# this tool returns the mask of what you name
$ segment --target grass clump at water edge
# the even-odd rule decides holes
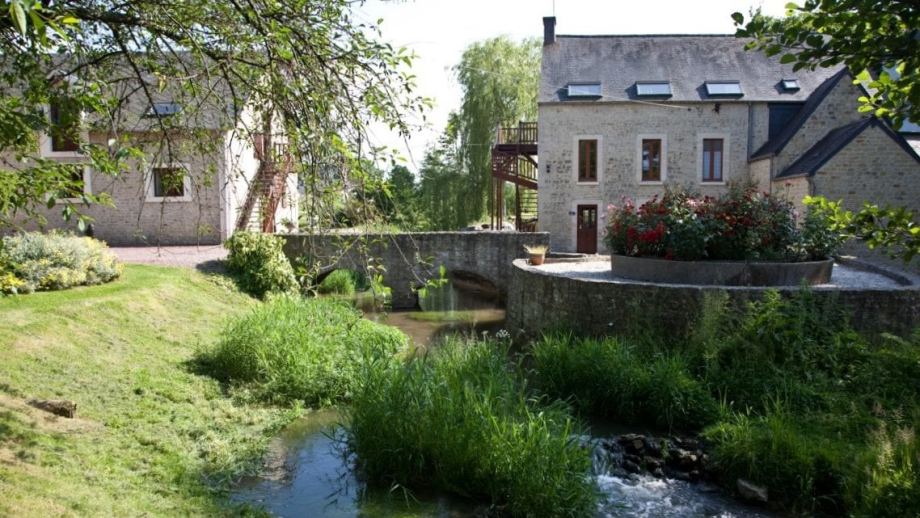
[[[251,388],[258,398],[278,403],[299,401],[308,405],[323,406],[346,401],[350,398],[361,376],[361,363],[367,358],[388,358],[408,347],[408,338],[399,329],[370,322],[346,302],[295,296],[277,296],[253,309],[251,313],[232,320],[226,327],[216,347],[204,360],[217,378]]]
[[[582,430],[563,404],[536,398],[526,386],[520,368],[511,364],[506,345],[493,341],[476,341],[455,337],[447,339],[434,354],[397,361],[376,360],[364,365],[363,380],[349,407],[346,434],[349,447],[356,455],[357,467],[370,483],[385,487],[432,488],[451,491],[465,496],[490,500],[512,516],[590,516],[595,513],[599,493],[588,473],[592,464],[588,449],[578,441]]]

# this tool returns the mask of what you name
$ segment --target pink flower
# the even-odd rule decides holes
[[[787,188],[792,186],[792,184],[791,180],[786,180],[785,184],[784,184]]]

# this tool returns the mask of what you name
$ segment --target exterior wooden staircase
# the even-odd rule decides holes
[[[537,122],[522,122],[515,126],[498,126],[496,140],[491,152],[491,188],[490,192],[491,228],[500,230],[505,219],[505,181],[514,185],[515,193],[514,213],[515,229],[521,232],[536,232],[537,211],[538,169],[537,154]]]

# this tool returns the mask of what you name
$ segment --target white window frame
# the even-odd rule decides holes
[[[172,162],[168,163],[158,163],[150,165],[145,172],[145,176],[146,202],[188,202],[192,201],[191,185],[191,171],[187,164],[183,163]],[[183,196],[163,196],[161,197],[155,196],[154,181],[154,170],[159,168],[174,169],[181,169],[184,171],[183,178]]]
[[[668,149],[667,134],[638,134],[636,142],[636,166],[635,166],[637,182],[641,185],[662,185],[667,181],[668,163]],[[660,181],[643,181],[642,176],[642,140],[648,140],[656,139],[661,141],[661,177]]]
[[[76,158],[84,156],[77,151],[52,151],[52,139],[51,135],[43,131],[38,131],[38,136],[40,156],[44,158]],[[83,126],[82,122],[84,122],[85,114],[82,110],[80,114],[81,130],[79,134],[79,144],[84,144],[89,142],[89,137],[88,132]],[[50,116],[51,112],[50,108],[50,104],[46,104],[41,108],[48,119],[50,125]]]
[[[597,186],[602,182],[604,169],[603,152],[603,135],[575,135],[573,138],[573,144],[572,177],[575,184],[581,186]],[[596,181],[579,181],[579,140],[597,140],[597,170]]]
[[[697,135],[697,163],[695,168],[696,174],[696,183],[705,186],[724,186],[728,181],[730,170],[730,134],[726,133],[702,133]],[[704,181],[703,178],[703,141],[706,139],[722,139],[723,143],[722,158],[722,181]]]
[[[66,164],[69,165],[79,166],[82,168],[83,184],[83,195],[92,195],[92,180],[91,167],[86,164],[74,163],[76,164]],[[55,204],[79,202],[82,201],[82,198],[76,197],[55,197]],[[49,194],[46,198],[47,199],[51,198]]]

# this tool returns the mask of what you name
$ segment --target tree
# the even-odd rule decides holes
[[[60,190],[74,191],[72,173],[58,163],[40,159],[35,131],[77,133],[90,125],[111,135],[106,143],[82,143],[79,150],[96,170],[115,176],[126,173],[127,158],[141,159],[152,144],[170,155],[190,141],[202,151],[214,144],[196,133],[194,121],[208,111],[232,118],[249,104],[262,107],[249,131],[255,133],[282,126],[298,160],[297,168],[308,188],[326,189],[322,176],[334,163],[343,174],[361,175],[369,162],[361,157],[378,151],[367,145],[366,126],[380,120],[407,136],[410,130],[405,114],[426,107],[427,101],[415,95],[413,79],[402,68],[412,63],[405,51],[374,40],[380,34],[376,26],[356,23],[351,19],[351,0],[140,0],[126,2],[111,0],[67,0],[59,1],[7,0],[0,7],[10,15],[0,25],[0,151],[10,158],[0,165],[0,226],[13,226],[15,213],[39,218],[38,206],[52,203]],[[141,95],[152,106],[166,91],[184,107],[182,117],[153,117],[149,133],[155,142],[139,142],[125,130],[125,104],[132,95]],[[63,125],[44,114],[44,107],[65,104],[87,114]],[[64,205],[65,216],[75,214],[77,208],[71,202]],[[84,195],[84,202],[105,201]]]
[[[471,44],[464,52],[460,62],[453,68],[464,93],[460,110],[452,114],[446,130],[439,144],[428,153],[437,155],[424,159],[421,173],[423,212],[437,229],[454,229],[477,221],[486,214],[491,172],[490,168],[491,150],[496,138],[496,127],[501,123],[515,123],[520,120],[535,120],[537,113],[536,95],[539,81],[541,49],[538,39],[528,39],[518,42],[503,36]]]
[[[741,13],[733,13],[737,36],[755,38],[746,47],[763,51],[768,55],[781,55],[781,63],[793,63],[793,70],[835,66],[842,63],[867,84],[870,94],[860,100],[865,104],[859,109],[889,118],[897,129],[907,120],[920,121],[920,87],[915,87],[920,79],[920,10],[914,0],[807,0],[803,5],[787,4],[787,18],[772,18],[755,11],[747,22]]]

